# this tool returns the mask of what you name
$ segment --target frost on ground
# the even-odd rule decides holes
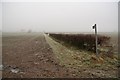
[[[61,65],[70,69],[74,71],[74,73],[72,75],[79,77],[88,78],[86,77],[90,78],[99,77],[105,78],[112,77],[110,78],[117,77],[117,58],[115,54],[115,57],[113,58],[111,58],[102,54],[101,53],[99,58],[96,57],[95,53],[89,52],[84,50],[73,48],[75,47],[69,46],[70,47],[63,46],[65,45],[61,42],[62,43],[57,42],[47,35],[45,35],[46,40],[53,50],[53,51],[56,56],[60,61],[60,65]]]
[[[5,78],[85,78],[102,77],[106,78],[109,77],[113,77],[111,78],[117,77],[117,58],[113,57],[114,58],[106,57],[106,55],[101,55],[101,57],[99,59],[92,53],[78,49],[75,48],[70,46],[68,47],[64,46],[64,44],[59,43],[53,40],[53,39],[46,35],[41,33],[17,33],[12,33],[14,34],[9,33],[9,34],[3,35],[2,55],[3,57],[2,63],[3,61],[1,68],[3,69],[2,72],[2,77]]]

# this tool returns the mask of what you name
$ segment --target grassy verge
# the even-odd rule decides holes
[[[47,35],[45,35],[46,40],[53,50],[54,53],[60,62],[60,65],[71,69],[75,70],[75,75],[80,75],[84,77],[117,77],[117,59],[115,58],[110,58],[106,56],[103,57],[103,55],[100,56],[100,58],[97,58],[94,53],[79,49],[77,49],[71,46],[67,47],[55,41]]]

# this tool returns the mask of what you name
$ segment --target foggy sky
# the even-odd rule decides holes
[[[11,32],[17,31],[26,30],[26,31],[30,29],[34,31],[57,32],[93,32],[92,27],[92,25],[96,23],[98,28],[98,31],[101,32],[110,32],[117,31],[118,29],[118,7],[117,2],[77,2],[3,2],[2,5],[2,30],[5,32]]]

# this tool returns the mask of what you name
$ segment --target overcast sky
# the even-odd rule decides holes
[[[98,28],[98,31],[101,32],[110,32],[117,31],[118,29],[118,3],[116,2],[3,2],[2,5],[2,14],[1,13],[0,15],[2,15],[2,25],[3,31],[9,32],[11,31],[15,31],[28,30],[30,29],[34,31],[57,32],[93,32],[92,27],[92,25],[96,23]],[[1,3],[0,5],[1,7]]]

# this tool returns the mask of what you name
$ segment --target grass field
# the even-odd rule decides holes
[[[95,59],[94,61],[95,55],[95,54],[84,50],[78,49],[75,48],[71,46],[69,47],[63,46],[65,45],[58,42],[57,42],[53,39],[47,35],[43,33],[3,33],[2,40],[2,53],[3,73],[3,77],[6,78],[47,78],[54,78],[69,77],[88,78],[101,77],[105,78],[112,77],[117,77],[117,59],[117,54],[114,54],[116,57],[112,58],[105,56],[98,62]],[[115,53],[118,53],[117,50],[117,35],[112,34],[103,34],[111,36],[111,43],[114,47],[114,49]]]

